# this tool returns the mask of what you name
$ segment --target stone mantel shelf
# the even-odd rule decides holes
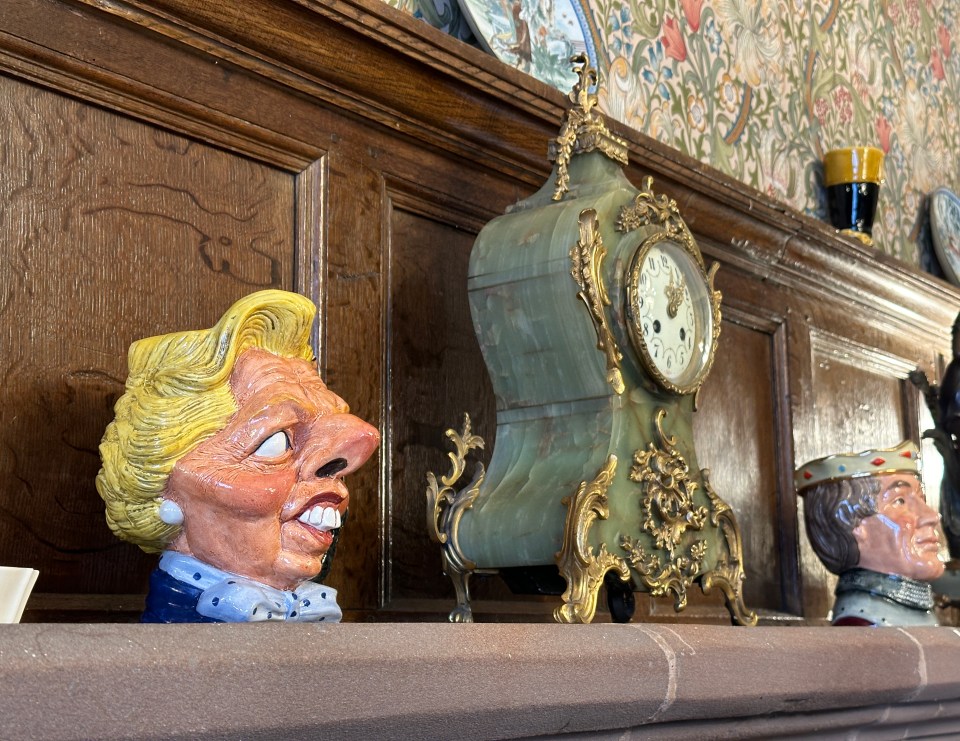
[[[161,739],[278,738],[477,739],[569,736],[589,732],[589,738],[698,738],[843,737],[862,729],[872,738],[955,735],[960,727],[960,631],[950,628],[898,629],[630,625],[460,624],[181,625],[39,624],[0,627],[0,737],[14,739]]]

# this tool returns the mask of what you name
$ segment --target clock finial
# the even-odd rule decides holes
[[[597,70],[591,67],[585,54],[581,53],[570,58],[570,62],[574,65],[573,70],[579,78],[568,97],[582,112],[585,118],[590,118],[592,109],[597,105],[598,99],[595,92],[591,92],[591,88],[595,87],[598,81]]]
[[[548,158],[556,161],[557,177],[553,200],[560,200],[569,189],[568,166],[572,155],[599,150],[622,165],[628,164],[627,143],[608,130],[602,116],[594,110],[598,103],[597,93],[590,90],[597,85],[598,71],[590,65],[586,55],[581,53],[570,58],[578,80],[568,97],[573,105],[565,113],[558,137],[549,143]]]

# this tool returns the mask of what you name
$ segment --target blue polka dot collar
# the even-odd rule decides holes
[[[290,621],[305,622],[339,622],[342,614],[336,602],[337,590],[307,580],[292,590],[280,590],[254,580],[217,569],[191,556],[166,550],[160,558],[159,568],[177,580],[202,590],[196,609],[201,615],[226,622]]]

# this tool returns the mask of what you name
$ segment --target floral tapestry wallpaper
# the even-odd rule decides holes
[[[579,0],[595,22],[600,63],[600,108],[609,116],[706,163],[800,211],[823,219],[825,212],[820,161],[825,150],[864,143],[880,147],[887,156],[874,237],[877,248],[908,262],[917,264],[928,238],[924,235],[925,195],[940,185],[959,190],[958,155],[960,151],[960,61],[956,47],[960,0],[704,0]],[[455,0],[385,0],[473,44],[469,28]]]

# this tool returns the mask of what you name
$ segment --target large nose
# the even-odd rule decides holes
[[[940,514],[934,509],[924,500],[920,500],[918,504],[917,521],[919,527],[938,527],[941,518]]]
[[[351,414],[333,414],[320,417],[311,428],[311,437],[301,469],[301,477],[306,478],[330,478],[351,473],[361,466],[370,456],[377,447],[380,437],[378,431],[371,425]]]

